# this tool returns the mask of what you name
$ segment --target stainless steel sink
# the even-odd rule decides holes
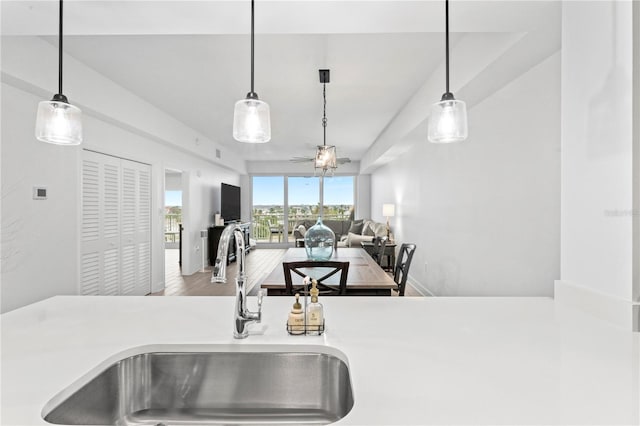
[[[331,354],[316,352],[284,352],[229,351],[223,352],[152,352],[131,356],[116,362],[89,378],[81,381],[79,389],[64,397],[64,391],[50,402],[42,415],[46,421],[55,424],[86,425],[214,425],[330,424],[344,417],[351,409],[354,401],[348,365],[341,359]]]

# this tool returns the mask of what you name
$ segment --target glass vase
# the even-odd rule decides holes
[[[328,260],[332,257],[334,248],[335,235],[333,231],[322,223],[322,219],[318,218],[317,223],[307,230],[304,238],[307,257],[311,260],[315,260],[319,261]]]

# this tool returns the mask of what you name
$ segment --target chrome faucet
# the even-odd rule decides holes
[[[212,275],[211,282],[226,283],[226,268],[230,242],[232,234],[235,238],[236,254],[236,258],[238,262],[238,272],[236,278],[236,298],[234,314],[234,338],[240,339],[248,337],[248,325],[252,323],[259,323],[261,320],[261,313],[263,293],[261,291],[258,296],[258,312],[250,312],[246,306],[246,293],[245,282],[246,278],[245,269],[245,245],[244,234],[241,228],[236,224],[231,224],[226,226],[221,235],[218,247],[218,251]]]

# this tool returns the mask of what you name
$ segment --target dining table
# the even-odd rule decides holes
[[[390,296],[392,292],[397,286],[392,277],[379,266],[363,248],[345,248],[341,247],[335,250],[329,261],[349,262],[346,295],[355,295]],[[267,295],[286,295],[284,272],[282,262],[304,261],[308,260],[305,248],[289,248],[285,253],[282,259],[262,281],[260,287],[267,290]],[[312,267],[307,269],[309,277],[316,278],[324,275],[327,269],[319,268],[315,272]],[[324,283],[337,285],[339,281],[339,273],[328,279]],[[301,285],[303,278],[293,273],[292,279],[294,286]]]

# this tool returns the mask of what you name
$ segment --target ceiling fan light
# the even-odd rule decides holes
[[[322,145],[317,147],[317,150],[315,158],[315,168],[318,169],[324,169],[324,170],[337,168],[337,159],[336,148],[337,147],[333,146]]]
[[[467,138],[468,134],[466,105],[464,101],[453,99],[444,99],[432,105],[428,123],[428,140],[433,143],[450,143],[463,141]]]
[[[68,103],[53,99],[50,101],[43,101],[39,103],[37,112],[35,134],[36,138],[40,141],[60,145],[78,145],[82,143],[82,114],[79,108]]]
[[[270,115],[270,109],[267,103],[258,99],[252,98],[246,98],[236,102],[234,110],[233,135],[234,139],[240,142],[251,143],[264,143],[269,142],[271,138]]]

